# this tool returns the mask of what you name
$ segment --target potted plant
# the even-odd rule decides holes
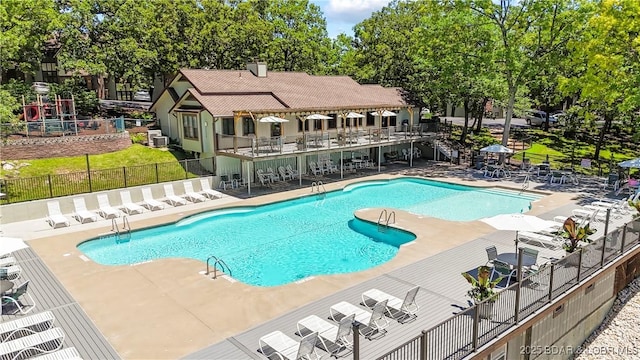
[[[297,146],[298,151],[299,150],[303,150],[304,142],[304,137],[300,136],[301,137],[297,137],[295,141]]]
[[[584,226],[580,226],[572,217],[568,217],[565,221],[563,225],[564,234],[563,235],[566,240],[563,247],[567,254],[570,254],[574,252],[578,249],[580,240],[581,241],[589,243],[591,241],[587,237],[591,235],[596,231],[590,228],[588,223]],[[573,256],[570,260],[569,265],[579,265],[579,259],[577,256]]]
[[[496,285],[504,278],[499,276],[496,280],[491,281],[491,268],[487,266],[480,266],[477,270],[477,278],[469,273],[462,273],[462,276],[473,286],[467,293],[477,307],[477,311],[479,312],[479,317],[485,319],[491,319],[493,312],[493,305],[497,298],[497,293],[495,290]]]

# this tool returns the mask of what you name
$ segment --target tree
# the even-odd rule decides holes
[[[497,59],[500,71],[506,83],[508,96],[502,144],[506,146],[509,140],[510,125],[517,94],[520,87],[525,86],[540,73],[547,57],[560,56],[559,49],[571,39],[576,37],[581,30],[582,23],[579,8],[570,0],[502,0],[498,2],[490,0],[461,0],[468,4],[477,14],[487,20],[487,26],[492,26],[499,35],[497,45]]]
[[[2,82],[3,72],[7,69],[14,67],[25,73],[33,73],[39,68],[45,47],[45,42],[54,38],[54,31],[58,29],[60,24],[60,18],[58,8],[55,0],[1,0],[0,5],[0,70],[0,82]]]
[[[593,158],[598,159],[605,137],[616,117],[636,111],[640,108],[640,19],[640,3],[633,0],[610,0],[590,3],[585,8],[591,15],[588,20],[585,32],[569,44],[572,64],[575,69],[575,76],[561,78],[561,87],[568,96],[577,94],[579,102],[603,117],[604,123],[600,130]],[[636,122],[636,132],[638,127]]]

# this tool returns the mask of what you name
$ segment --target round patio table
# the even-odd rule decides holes
[[[518,254],[516,253],[500,253],[502,254],[498,254],[497,259],[508,264],[513,266],[517,266],[518,264]],[[532,266],[536,263],[535,259],[529,256],[523,256],[523,261],[522,266],[525,267],[530,267]]]

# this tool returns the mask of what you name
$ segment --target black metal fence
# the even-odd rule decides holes
[[[14,203],[108,190],[172,181],[216,174],[207,169],[215,169],[214,158],[203,158],[199,159],[187,159],[176,162],[157,163],[144,165],[96,170],[87,169],[87,171],[62,174],[54,174],[27,178],[5,179],[0,180],[0,187],[5,195],[0,200],[2,204]]]
[[[521,275],[521,280],[504,289],[495,297],[467,309],[416,336],[404,344],[378,358],[378,360],[413,360],[458,359],[468,356],[509,329],[517,325],[519,321],[532,314],[578,284],[590,275],[618,258],[640,243],[640,231],[636,230],[640,224],[639,218],[609,233],[605,230],[605,236],[585,246],[563,258],[545,265],[536,272],[527,276]],[[486,308],[489,308],[490,318],[486,318]],[[358,348],[354,355],[360,353]]]

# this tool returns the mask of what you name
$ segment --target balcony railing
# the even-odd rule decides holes
[[[423,132],[424,124],[417,125],[381,128],[361,130],[352,129],[322,132],[309,132],[294,136],[276,136],[268,137],[240,136],[217,134],[217,151],[221,153],[226,152],[251,157],[271,156],[272,155],[335,149],[335,150],[379,144],[398,143],[420,139],[434,133]]]

